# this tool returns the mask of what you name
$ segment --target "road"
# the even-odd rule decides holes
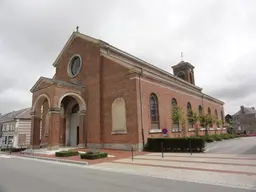
[[[43,192],[47,191],[56,192],[63,191],[61,192],[80,191],[93,191],[98,192],[102,191],[121,192],[160,192],[164,191],[185,192],[189,191],[192,192],[202,191],[213,192],[245,192],[251,190],[240,189],[218,186],[195,183],[163,179],[143,176],[124,174],[126,173],[118,173],[114,172],[91,169],[86,166],[71,165],[51,162],[18,158],[15,157],[11,158],[5,158],[0,156],[0,192]]]
[[[238,138],[229,140],[225,140],[211,143],[208,143],[206,146],[206,153],[227,154],[237,154],[239,155],[244,154],[248,154],[248,155],[252,154],[256,154],[256,137],[244,137],[242,138]]]

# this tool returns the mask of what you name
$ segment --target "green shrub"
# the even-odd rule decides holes
[[[102,152],[88,152],[84,154],[80,154],[80,158],[83,159],[95,159],[104,158],[108,156],[108,153]]]
[[[1,148],[1,151],[7,151],[16,152],[20,152],[26,150],[26,148]]]
[[[148,145],[148,150],[154,152],[161,152],[162,150],[162,142],[163,144],[163,150],[165,151],[178,152],[176,151],[183,152],[189,152],[190,150],[190,143],[191,145],[191,150],[195,152],[202,152],[205,146],[205,138],[197,137],[192,137],[190,138],[148,138],[147,147]]]
[[[60,151],[55,153],[55,156],[58,157],[66,157],[79,155],[79,152],[77,151],[73,151],[70,150],[66,151]]]

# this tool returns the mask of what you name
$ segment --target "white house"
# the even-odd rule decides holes
[[[31,114],[31,108],[26,108],[20,110],[11,112],[3,115],[0,118],[0,127],[1,131],[0,140],[0,146],[2,147],[11,146],[14,148],[24,147],[30,144],[30,140],[31,122],[31,117],[30,112]]]

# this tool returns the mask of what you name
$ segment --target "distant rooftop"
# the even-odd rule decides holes
[[[15,119],[29,119],[31,118],[30,111],[31,113],[31,108],[25,108],[23,109],[22,109],[15,111],[4,114],[1,116],[0,117],[0,122],[4,122],[11,121]]]
[[[256,114],[256,111],[254,107],[247,107],[241,106],[239,111],[234,114],[233,116],[236,116],[242,114]]]

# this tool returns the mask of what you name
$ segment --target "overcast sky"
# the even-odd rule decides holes
[[[225,101],[225,113],[232,114],[238,110],[240,105],[256,107],[256,23],[256,0],[194,0],[167,0],[163,1],[159,0],[80,0],[59,0],[25,1],[0,0],[0,114],[30,106],[32,96],[29,91],[40,76],[52,77],[55,73],[52,64],[73,31],[78,24],[82,33],[101,39],[119,48],[172,73],[171,66],[176,64],[181,60],[180,53],[184,53],[184,60],[189,62],[195,66],[195,80],[197,85],[203,88],[204,92]]]

